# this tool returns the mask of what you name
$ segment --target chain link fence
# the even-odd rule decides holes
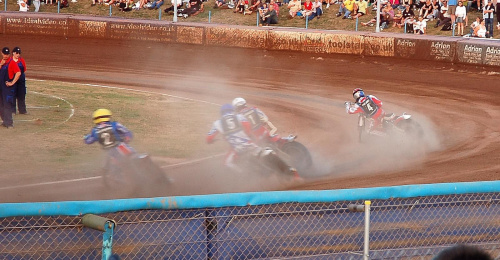
[[[256,206],[231,207],[178,210],[141,210],[102,214],[101,216],[115,220],[117,224],[113,238],[113,252],[123,259],[314,259],[363,259],[364,212],[349,212],[348,204],[362,204],[364,201],[341,201],[331,203],[284,203]],[[500,259],[500,193],[484,193],[440,196],[418,197],[405,199],[371,200],[370,224],[370,259],[430,259],[443,249],[456,244],[474,244],[486,250],[496,259]],[[0,259],[101,259],[102,237],[101,232],[83,227],[81,217],[65,216],[44,217],[10,217],[1,219],[0,238]]]

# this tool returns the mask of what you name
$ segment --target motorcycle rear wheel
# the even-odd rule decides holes
[[[302,144],[296,141],[286,143],[281,147],[281,151],[286,154],[287,154],[289,158],[289,162],[293,167],[297,169],[299,173],[309,169],[312,165],[312,158],[308,149]]]

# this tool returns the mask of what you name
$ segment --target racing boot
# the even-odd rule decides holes
[[[299,175],[297,170],[293,167],[289,167],[289,173],[293,176],[293,180],[296,181],[303,181],[304,179]]]

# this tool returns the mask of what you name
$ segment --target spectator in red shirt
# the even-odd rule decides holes
[[[3,59],[0,63],[0,79],[1,99],[0,110],[1,118],[3,121],[2,126],[8,128],[13,127],[12,108],[15,99],[16,93],[16,87],[14,86],[17,82],[21,75],[21,72],[18,65],[14,62],[10,56],[10,50],[7,46],[2,49],[2,55]]]

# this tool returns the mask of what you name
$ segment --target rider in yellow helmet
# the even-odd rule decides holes
[[[110,110],[106,109],[98,109],[93,112],[92,119],[95,125],[92,129],[90,134],[86,135],[84,138],[85,144],[90,144],[97,142],[108,152],[112,165],[123,159],[135,154],[134,149],[128,145],[132,138],[132,132],[127,129],[126,127],[119,123],[111,120],[112,114]]]

